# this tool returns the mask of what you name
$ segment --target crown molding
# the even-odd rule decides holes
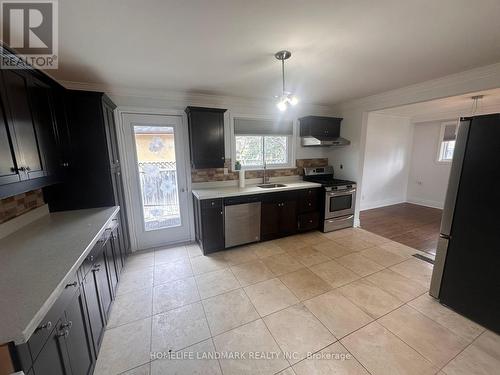
[[[340,111],[361,110],[368,111],[379,110],[404,105],[469,93],[472,92],[491,89],[500,87],[500,63],[496,63],[489,65],[472,69],[419,83],[393,90],[369,96],[340,103],[335,107]]]

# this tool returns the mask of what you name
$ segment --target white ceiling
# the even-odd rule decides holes
[[[59,2],[60,31],[59,70],[49,72],[60,80],[102,84],[115,87],[190,92],[272,99],[274,95],[280,93],[280,64],[273,56],[274,52],[286,48],[293,54],[286,67],[288,89],[297,93],[303,101],[316,104],[331,104],[369,95],[500,61],[500,0],[251,0],[67,0]]]
[[[441,120],[465,116],[472,116],[473,104],[472,96],[483,95],[483,99],[479,99],[475,114],[482,114],[495,113],[500,111],[500,89],[493,89],[440,99],[381,110],[375,112],[395,116],[409,117],[414,122],[421,122],[435,120]]]

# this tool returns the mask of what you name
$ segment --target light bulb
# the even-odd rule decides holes
[[[283,112],[284,111],[287,109],[287,105],[285,101],[284,100],[280,100],[277,104],[277,108],[281,111]]]
[[[294,105],[298,104],[299,100],[298,99],[295,95],[292,95],[289,99],[290,104],[293,106],[296,106]]]

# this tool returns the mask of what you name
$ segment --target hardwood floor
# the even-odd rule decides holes
[[[419,250],[435,254],[439,233],[442,210],[408,203],[403,203],[390,206],[361,211],[360,216],[360,223],[362,228],[374,233]]]

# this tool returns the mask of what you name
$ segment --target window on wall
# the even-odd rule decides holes
[[[292,163],[292,146],[293,124],[291,121],[277,123],[269,120],[251,119],[234,119],[234,157],[235,161],[239,161],[242,167],[246,169],[260,169],[264,167],[277,168],[281,168],[290,167]]]
[[[441,128],[440,139],[438,153],[438,162],[451,162],[453,158],[456,140],[456,134],[458,126],[459,125],[455,122],[442,123]]]

